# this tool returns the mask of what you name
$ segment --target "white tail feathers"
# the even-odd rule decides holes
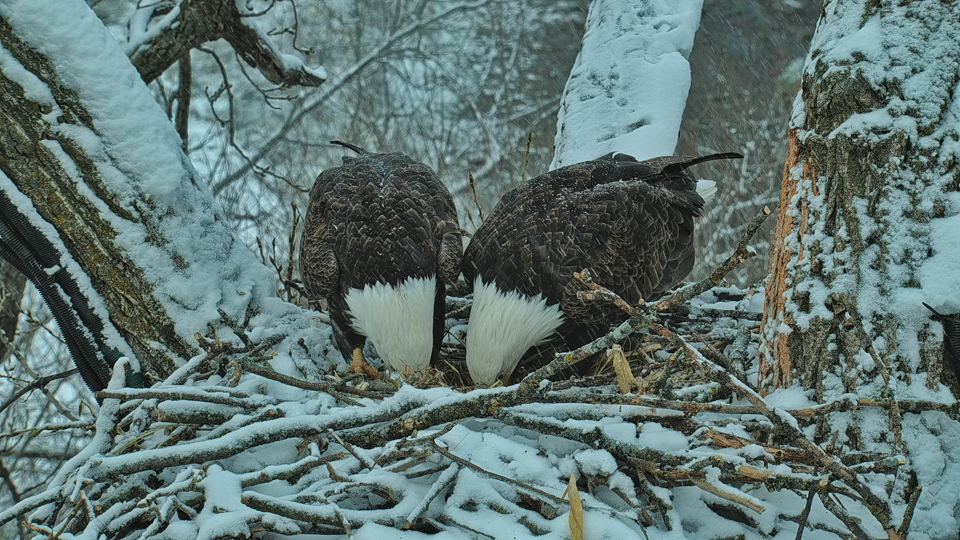
[[[696,192],[703,198],[705,202],[709,202],[715,195],[717,191],[716,182],[708,180],[697,180]]]
[[[397,286],[379,283],[349,290],[346,296],[346,302],[352,318],[351,325],[357,332],[368,337],[373,343],[379,355],[389,367],[402,373],[424,370],[429,364],[432,355],[434,314],[436,291],[436,275],[428,278],[409,278]]]
[[[547,340],[563,322],[563,314],[558,304],[549,305],[542,296],[529,297],[514,291],[502,292],[497,289],[495,282],[485,284],[479,275],[474,279],[474,298],[468,325],[466,344],[467,356],[466,361],[469,373],[475,384],[491,385],[500,377],[512,373],[526,351],[530,348]]]

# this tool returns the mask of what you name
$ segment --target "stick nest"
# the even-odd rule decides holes
[[[816,423],[830,413],[867,408],[884,418],[909,412],[937,410],[956,416],[952,406],[877,398],[851,398],[793,410],[772,408],[748,381],[756,371],[758,314],[745,309],[719,310],[690,304],[700,294],[743,308],[754,292],[717,287],[726,272],[750,256],[750,228],[725,269],[654,304],[624,307],[627,320],[608,335],[579,349],[547,356],[548,363],[520,375],[518,384],[490,389],[448,388],[463,386],[462,347],[448,346],[442,367],[418,388],[395,377],[380,381],[330,375],[317,380],[282,374],[270,367],[271,343],[235,348],[198,337],[206,352],[149,390],[123,388],[123,364],[105,391],[93,441],[63,467],[48,489],[0,513],[0,524],[18,518],[41,537],[83,533],[90,538],[252,538],[266,533],[352,535],[359,527],[417,531],[427,534],[456,530],[458,537],[567,537],[580,524],[588,534],[656,537],[670,530],[702,538],[741,538],[817,529],[845,538],[905,538],[920,491],[899,446],[891,443],[889,452],[853,452],[827,437],[815,437]],[[615,344],[629,364],[637,386],[623,394],[612,366],[603,364]],[[592,374],[568,376],[574,364],[599,356]],[[591,288],[599,301],[617,301],[599,283]]]

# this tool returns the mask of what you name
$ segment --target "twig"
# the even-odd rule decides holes
[[[31,437],[37,436],[44,431],[60,431],[70,429],[83,429],[90,432],[94,427],[94,422],[90,421],[78,421],[61,424],[48,424],[29,428],[25,428],[3,433],[0,433],[0,439],[13,437],[27,433],[31,433]]]
[[[803,533],[811,510],[813,502],[818,492],[818,489],[811,489],[808,494],[804,508],[799,517],[797,534],[795,540],[802,540]]]
[[[530,153],[532,141],[532,136],[533,134],[531,130],[528,134],[526,141],[526,146],[524,158],[524,165],[522,171],[521,181],[521,185],[526,185],[527,181],[527,171],[529,164]]]
[[[462,524],[454,520],[445,514],[443,514],[437,519],[442,523],[460,528],[470,532],[476,535],[482,536],[488,538],[492,540],[496,540],[495,536],[482,532],[478,530]]]
[[[406,518],[405,529],[409,529],[419,520],[422,515],[428,508],[432,501],[450,486],[457,477],[460,470],[460,465],[456,463],[447,466],[445,471],[439,476],[421,502],[410,513]]]
[[[609,333],[573,351],[558,353],[556,358],[544,367],[540,368],[526,376],[520,383],[520,390],[524,392],[531,391],[538,387],[542,381],[569,367],[578,363],[624,340],[640,328],[631,317],[615,328]]]
[[[658,311],[669,310],[678,305],[698,296],[710,289],[721,284],[725,276],[737,266],[755,255],[755,251],[748,249],[748,243],[771,213],[770,208],[765,206],[750,222],[741,237],[733,253],[717,268],[706,278],[694,284],[676,291],[667,298],[653,304],[654,309]]]
[[[909,499],[900,525],[897,530],[897,538],[900,540],[906,540],[910,525],[912,521],[915,509],[919,500],[923,487],[918,485],[911,494]]]
[[[434,448],[441,454],[462,466],[467,467],[485,476],[504,482],[533,493],[550,500],[560,505],[570,504],[561,497],[556,496],[544,491],[514,479],[485,469],[467,460],[455,455],[446,448],[434,441]]]
[[[485,219],[483,208],[479,200],[478,191],[477,193],[476,183],[472,172],[468,172],[468,182],[472,192],[475,205],[478,211],[481,222],[482,223]]]
[[[35,389],[42,389],[51,382],[71,376],[78,373],[78,369],[74,368],[66,371],[51,375],[42,376],[33,382],[17,391],[0,406],[0,413],[1,413],[25,394]]]
[[[378,399],[385,398],[387,394],[345,385],[336,385],[325,382],[314,382],[300,379],[280,373],[270,368],[261,366],[252,362],[245,360],[238,363],[243,370],[274,381],[305,390],[319,391],[329,393],[340,401],[353,405],[360,405],[356,401],[343,395],[343,393],[351,393],[363,397]]]
[[[829,493],[825,493],[821,490],[820,495],[820,499],[826,509],[836,516],[858,540],[873,540],[867,532],[862,528],[859,518],[850,515],[847,511],[834,501]]]
[[[348,455],[346,452],[340,452],[319,458],[312,456],[306,457],[293,464],[267,467],[266,469],[245,474],[240,476],[240,486],[245,488],[278,480],[289,480],[300,476],[319,466],[326,465],[344,458]]]
[[[179,88],[175,96],[177,103],[177,108],[175,120],[175,127],[181,138],[184,152],[189,151],[189,146],[188,142],[192,75],[190,52],[188,51],[179,61]]]
[[[11,494],[12,499],[15,504],[21,501],[20,491],[13,478],[10,472],[1,459],[0,460],[0,480],[2,480]]]
[[[579,291],[577,295],[578,299],[589,300],[605,300],[613,303],[628,315],[633,315],[634,309],[624,300],[617,294],[594,282],[588,269],[583,269],[582,271],[574,273],[574,277],[589,289],[589,291]]]
[[[335,440],[339,444],[358,460],[361,465],[370,471],[375,467],[375,463],[371,462],[366,458],[360,455],[352,445],[340,438],[334,430],[328,428],[327,431]]]
[[[764,512],[766,508],[747,497],[743,494],[738,492],[740,490],[725,490],[703,478],[696,477],[692,477],[691,480],[696,486],[720,498],[745,506],[750,509],[759,514]]]
[[[157,399],[164,401],[194,401],[238,407],[245,409],[255,409],[267,404],[275,404],[276,400],[266,396],[259,396],[247,398],[236,398],[191,387],[181,387],[177,390],[165,389],[132,389],[128,388],[113,390],[105,390],[95,393],[100,400],[112,398],[123,401],[130,400]]]

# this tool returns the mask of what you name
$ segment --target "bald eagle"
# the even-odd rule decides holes
[[[641,161],[623,153],[612,153],[593,160],[550,171],[507,193],[476,232],[464,254],[463,276],[473,287],[473,304],[467,330],[467,367],[475,383],[487,385],[511,374],[528,349],[542,343],[557,331],[571,348],[580,346],[607,333],[611,325],[621,323],[625,315],[612,304],[578,299],[577,292],[585,289],[573,274],[587,268],[595,282],[609,288],[631,304],[655,298],[674,286],[691,271],[695,258],[693,242],[694,223],[705,202],[687,168],[695,164],[718,159],[739,158],[740,154],[726,153],[696,157],[670,156]],[[711,182],[704,182],[708,197],[716,191]]]
[[[371,370],[363,361],[362,351],[366,338],[370,339],[387,366],[404,374],[421,371],[437,358],[444,329],[445,285],[454,283],[459,276],[462,253],[461,231],[452,197],[431,168],[400,153],[372,153],[351,144],[332,141],[356,152],[360,157],[343,157],[343,165],[321,172],[311,191],[302,236],[300,261],[303,284],[312,303],[325,299],[337,345],[344,358],[353,358],[352,369]]]

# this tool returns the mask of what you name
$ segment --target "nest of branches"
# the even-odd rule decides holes
[[[822,529],[842,538],[905,538],[921,488],[912,485],[894,517],[890,487],[908,466],[901,453],[900,416],[905,411],[938,410],[957,415],[949,405],[857,397],[794,410],[772,408],[744,376],[756,355],[756,313],[684,309],[689,300],[720,284],[724,275],[753,254],[747,243],[769,210],[749,225],[735,253],[713,275],[654,304],[630,306],[597,283],[586,294],[621,305],[629,318],[608,335],[576,350],[560,353],[513,385],[489,389],[416,388],[395,378],[381,381],[333,374],[317,380],[283,374],[270,367],[272,343],[237,348],[199,338],[206,351],[150,389],[123,388],[123,365],[119,365],[109,388],[97,396],[103,401],[92,443],[65,465],[47,489],[0,513],[0,525],[15,518],[45,538],[80,532],[91,538],[250,538],[262,533],[351,535],[361,526],[435,533],[451,529],[466,538],[582,534],[584,528],[612,535],[678,529],[706,538],[774,535],[786,529]],[[887,415],[894,441],[888,454],[834,455],[830,444],[815,444],[805,428],[823,414],[869,406]],[[557,373],[598,354],[611,364],[594,375],[552,381]],[[456,346],[450,352],[448,378],[456,375]]]

